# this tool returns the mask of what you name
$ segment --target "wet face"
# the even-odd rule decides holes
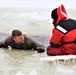
[[[17,36],[13,38],[16,43],[21,44],[19,43],[24,43],[25,42],[23,33],[22,35],[18,36]]]

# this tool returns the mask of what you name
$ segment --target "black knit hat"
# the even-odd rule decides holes
[[[58,18],[57,12],[57,8],[53,10],[51,14],[51,18],[54,19],[53,24],[55,24]]]

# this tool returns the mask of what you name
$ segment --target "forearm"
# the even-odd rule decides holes
[[[29,42],[30,42],[33,49],[34,50],[35,50],[40,53],[44,52],[45,50],[43,45],[41,45],[35,41],[29,38],[28,37]]]

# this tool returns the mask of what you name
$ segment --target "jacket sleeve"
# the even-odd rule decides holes
[[[10,37],[12,36],[8,36],[5,40],[0,42],[0,47],[8,47],[8,46],[10,43],[12,38]]]
[[[32,45],[32,46],[34,50],[38,50],[38,48],[44,48],[44,46],[38,43],[32,39],[28,37],[26,37]]]
[[[52,36],[49,43],[53,45],[54,45],[58,46],[61,42],[62,38],[64,34],[60,32],[60,31],[55,28],[54,28],[52,32]]]
[[[0,48],[3,47],[8,47],[5,45],[5,41],[1,41],[0,44]]]

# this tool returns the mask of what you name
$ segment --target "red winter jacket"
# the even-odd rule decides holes
[[[58,18],[55,24],[56,26],[53,30],[51,39],[50,40],[51,47],[48,51],[47,49],[47,54],[50,55],[67,55],[72,54],[76,55],[76,21],[68,18],[67,14],[66,13],[65,9],[63,5],[60,5],[62,6],[57,9]],[[54,46],[57,45],[57,47]]]

